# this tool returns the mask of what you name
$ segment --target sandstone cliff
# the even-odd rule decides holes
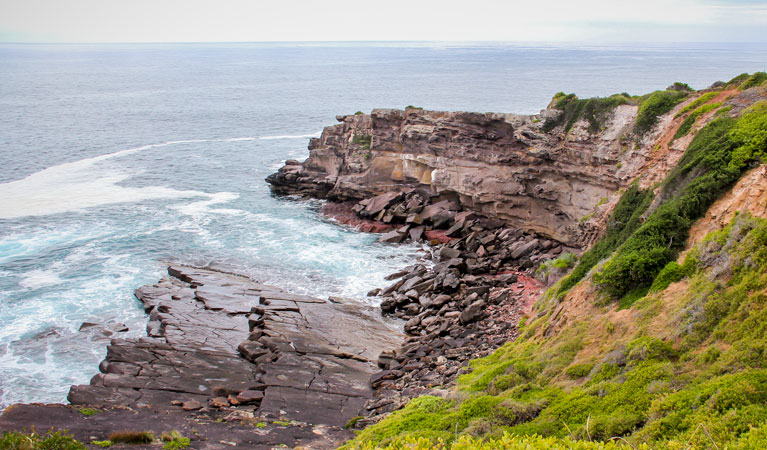
[[[634,150],[620,138],[631,127],[637,107],[628,105],[617,109],[606,130],[594,137],[580,127],[567,134],[541,132],[541,117],[506,114],[426,111],[417,109],[397,110],[376,109],[370,114],[338,116],[340,124],[325,128],[320,138],[312,139],[309,144],[310,156],[302,165],[291,161],[279,174],[267,178],[276,192],[305,194],[337,200],[360,199],[384,192],[409,187],[428,187],[432,194],[454,195],[465,208],[502,219],[522,229],[539,233],[566,243],[578,242],[578,220],[592,213],[598,202],[627,184],[635,174],[619,169],[619,162],[636,158],[643,159],[647,156]],[[543,117],[554,112],[544,110]]]

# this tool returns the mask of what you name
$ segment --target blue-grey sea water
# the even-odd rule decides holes
[[[715,45],[636,47],[592,47],[485,44],[368,44],[21,45],[0,45],[0,406],[22,401],[63,402],[70,384],[87,383],[104,355],[107,341],[77,330],[83,322],[124,322],[131,330],[124,335],[141,336],[147,319],[131,291],[162,276],[166,261],[198,264],[223,263],[262,281],[300,292],[321,296],[341,295],[367,301],[365,291],[385,284],[384,276],[410,263],[418,249],[375,244],[376,237],[340,227],[318,215],[319,202],[276,199],[262,180],[286,159],[307,157],[307,140],[335,121],[335,115],[382,107],[420,106],[430,109],[533,113],[543,109],[556,91],[574,92],[582,96],[602,96],[619,92],[646,93],[681,80],[698,89],[739,74],[767,69],[767,48],[763,45]]]

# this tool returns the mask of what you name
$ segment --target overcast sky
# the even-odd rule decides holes
[[[346,0],[45,0],[0,0],[0,42],[217,42],[236,41],[380,41],[403,40],[454,41],[568,41],[606,43],[625,42],[767,42],[767,0],[484,0],[390,0],[384,1]]]

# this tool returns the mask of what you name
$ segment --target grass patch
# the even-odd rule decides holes
[[[93,416],[101,412],[100,410],[92,408],[81,408],[77,410],[82,414],[86,416]]]
[[[703,105],[719,95],[719,91],[715,91],[709,92],[703,94],[680,110],[675,116],[675,118],[683,115],[688,112],[692,111]]]
[[[175,430],[168,433],[164,433],[161,435],[161,439],[164,443],[163,444],[163,449],[168,450],[177,450],[185,448],[190,446],[191,442],[189,438],[185,437]]]
[[[532,436],[524,436],[516,435],[506,432],[496,437],[486,438],[475,437],[467,434],[460,435],[455,441],[447,444],[443,441],[409,437],[399,442],[385,446],[377,446],[370,443],[357,443],[348,448],[356,450],[371,450],[375,449],[388,450],[445,450],[449,449],[460,450],[628,450],[632,448],[628,445],[620,442],[591,442],[566,438],[562,439],[552,437]]]

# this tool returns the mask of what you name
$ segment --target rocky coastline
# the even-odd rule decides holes
[[[496,167],[486,178],[500,182],[505,166],[516,167],[514,180],[526,180],[514,194],[489,189],[485,180],[474,187],[487,190],[485,197],[439,183],[438,170],[394,162],[393,172],[381,171],[379,158],[390,162],[391,156],[358,152],[392,144],[373,135],[367,142],[355,142],[356,127],[345,144],[337,134],[351,123],[381,129],[380,121],[403,117],[403,113],[374,111],[370,116],[342,116],[343,127],[329,127],[310,143],[311,157],[305,162],[289,161],[267,180],[275,194],[330,199],[321,212],[339,223],[366,232],[380,233],[380,243],[421,242],[429,249],[427,259],[389,276],[392,285],[371,290],[368,295],[379,298],[381,308],[371,312],[343,299],[326,300],[291,294],[217,268],[168,267],[168,276],[155,285],[139,288],[135,293],[149,315],[146,339],[113,339],[97,374],[88,385],[72,386],[67,405],[15,405],[0,415],[0,430],[26,427],[67,429],[84,442],[105,439],[110,432],[125,429],[151,430],[158,434],[173,429],[191,438],[195,448],[271,448],[276,445],[312,448],[332,448],[354,435],[348,428],[363,428],[403,406],[409,399],[427,393],[440,395],[467,369],[469,360],[486,355],[517,336],[517,322],[529,312],[545,285],[536,279],[536,267],[567,253],[578,253],[598,232],[586,221],[577,228],[562,225],[581,212],[599,213],[598,206],[576,205],[569,198],[549,196],[541,165],[552,158],[534,150],[530,139],[557,140],[523,131],[532,124],[530,117],[405,111],[404,116],[439,121],[439,126],[452,129],[444,147],[449,156],[432,161],[466,168],[467,160],[479,175],[490,166]],[[415,131],[405,127],[406,142],[431,153],[445,133],[434,129]],[[610,182],[579,189],[609,195],[621,185],[621,176]],[[340,170],[324,165],[331,143]],[[522,215],[538,218],[521,228]],[[98,411],[93,415],[82,414],[83,409]],[[465,188],[466,173],[458,175]]]
[[[173,430],[191,438],[195,448],[271,448],[277,445],[312,448],[333,448],[354,435],[350,430],[374,423],[420,394],[440,394],[467,368],[468,360],[483,356],[517,336],[516,325],[541,292],[542,284],[534,278],[533,267],[569,249],[554,241],[540,238],[461,209],[457,204],[412,191],[379,195],[354,204],[327,204],[322,212],[343,224],[370,232],[380,232],[380,242],[396,243],[408,240],[427,243],[428,258],[386,278],[394,284],[371,290],[368,295],[380,297],[381,308],[365,308],[352,300],[332,297],[327,300],[292,294],[273,286],[264,285],[217,267],[201,268],[171,265],[167,276],[155,284],[135,290],[149,317],[145,339],[112,339],[98,371],[88,385],[71,386],[68,405],[13,405],[0,416],[0,429],[66,429],[83,442],[106,439],[110,433],[122,430],[149,430],[158,435]]]
[[[415,188],[385,193],[359,201],[328,205],[323,211],[347,226],[382,232],[378,240],[384,243],[416,242],[426,244],[429,251],[428,262],[417,263],[387,277],[393,284],[371,290],[367,295],[380,298],[381,314],[403,319],[406,337],[402,345],[382,351],[377,361],[380,371],[371,376],[370,385],[375,391],[375,398],[366,402],[361,418],[355,422],[355,428],[364,428],[403,406],[410,399],[423,394],[442,395],[459,375],[466,372],[469,360],[484,356],[517,336],[517,325],[520,319],[531,312],[534,303],[546,285],[536,278],[535,269],[543,263],[575,250],[555,241],[508,226],[503,221],[482,216],[471,211],[464,211],[459,203]]]
[[[198,268],[175,265],[168,268],[168,275],[156,284],[135,290],[149,317],[146,339],[112,339],[98,373],[88,385],[72,386],[68,395],[69,405],[12,405],[0,417],[0,429],[8,430],[33,427],[39,430],[66,429],[83,442],[106,440],[111,432],[128,430],[152,431],[157,435],[174,430],[192,439],[194,448],[272,448],[279,445],[314,448],[333,448],[352,434],[343,428],[374,395],[368,381],[376,369],[379,348],[396,345],[402,338],[398,328],[381,320],[373,311],[343,299],[325,300],[294,294],[215,268]]]

